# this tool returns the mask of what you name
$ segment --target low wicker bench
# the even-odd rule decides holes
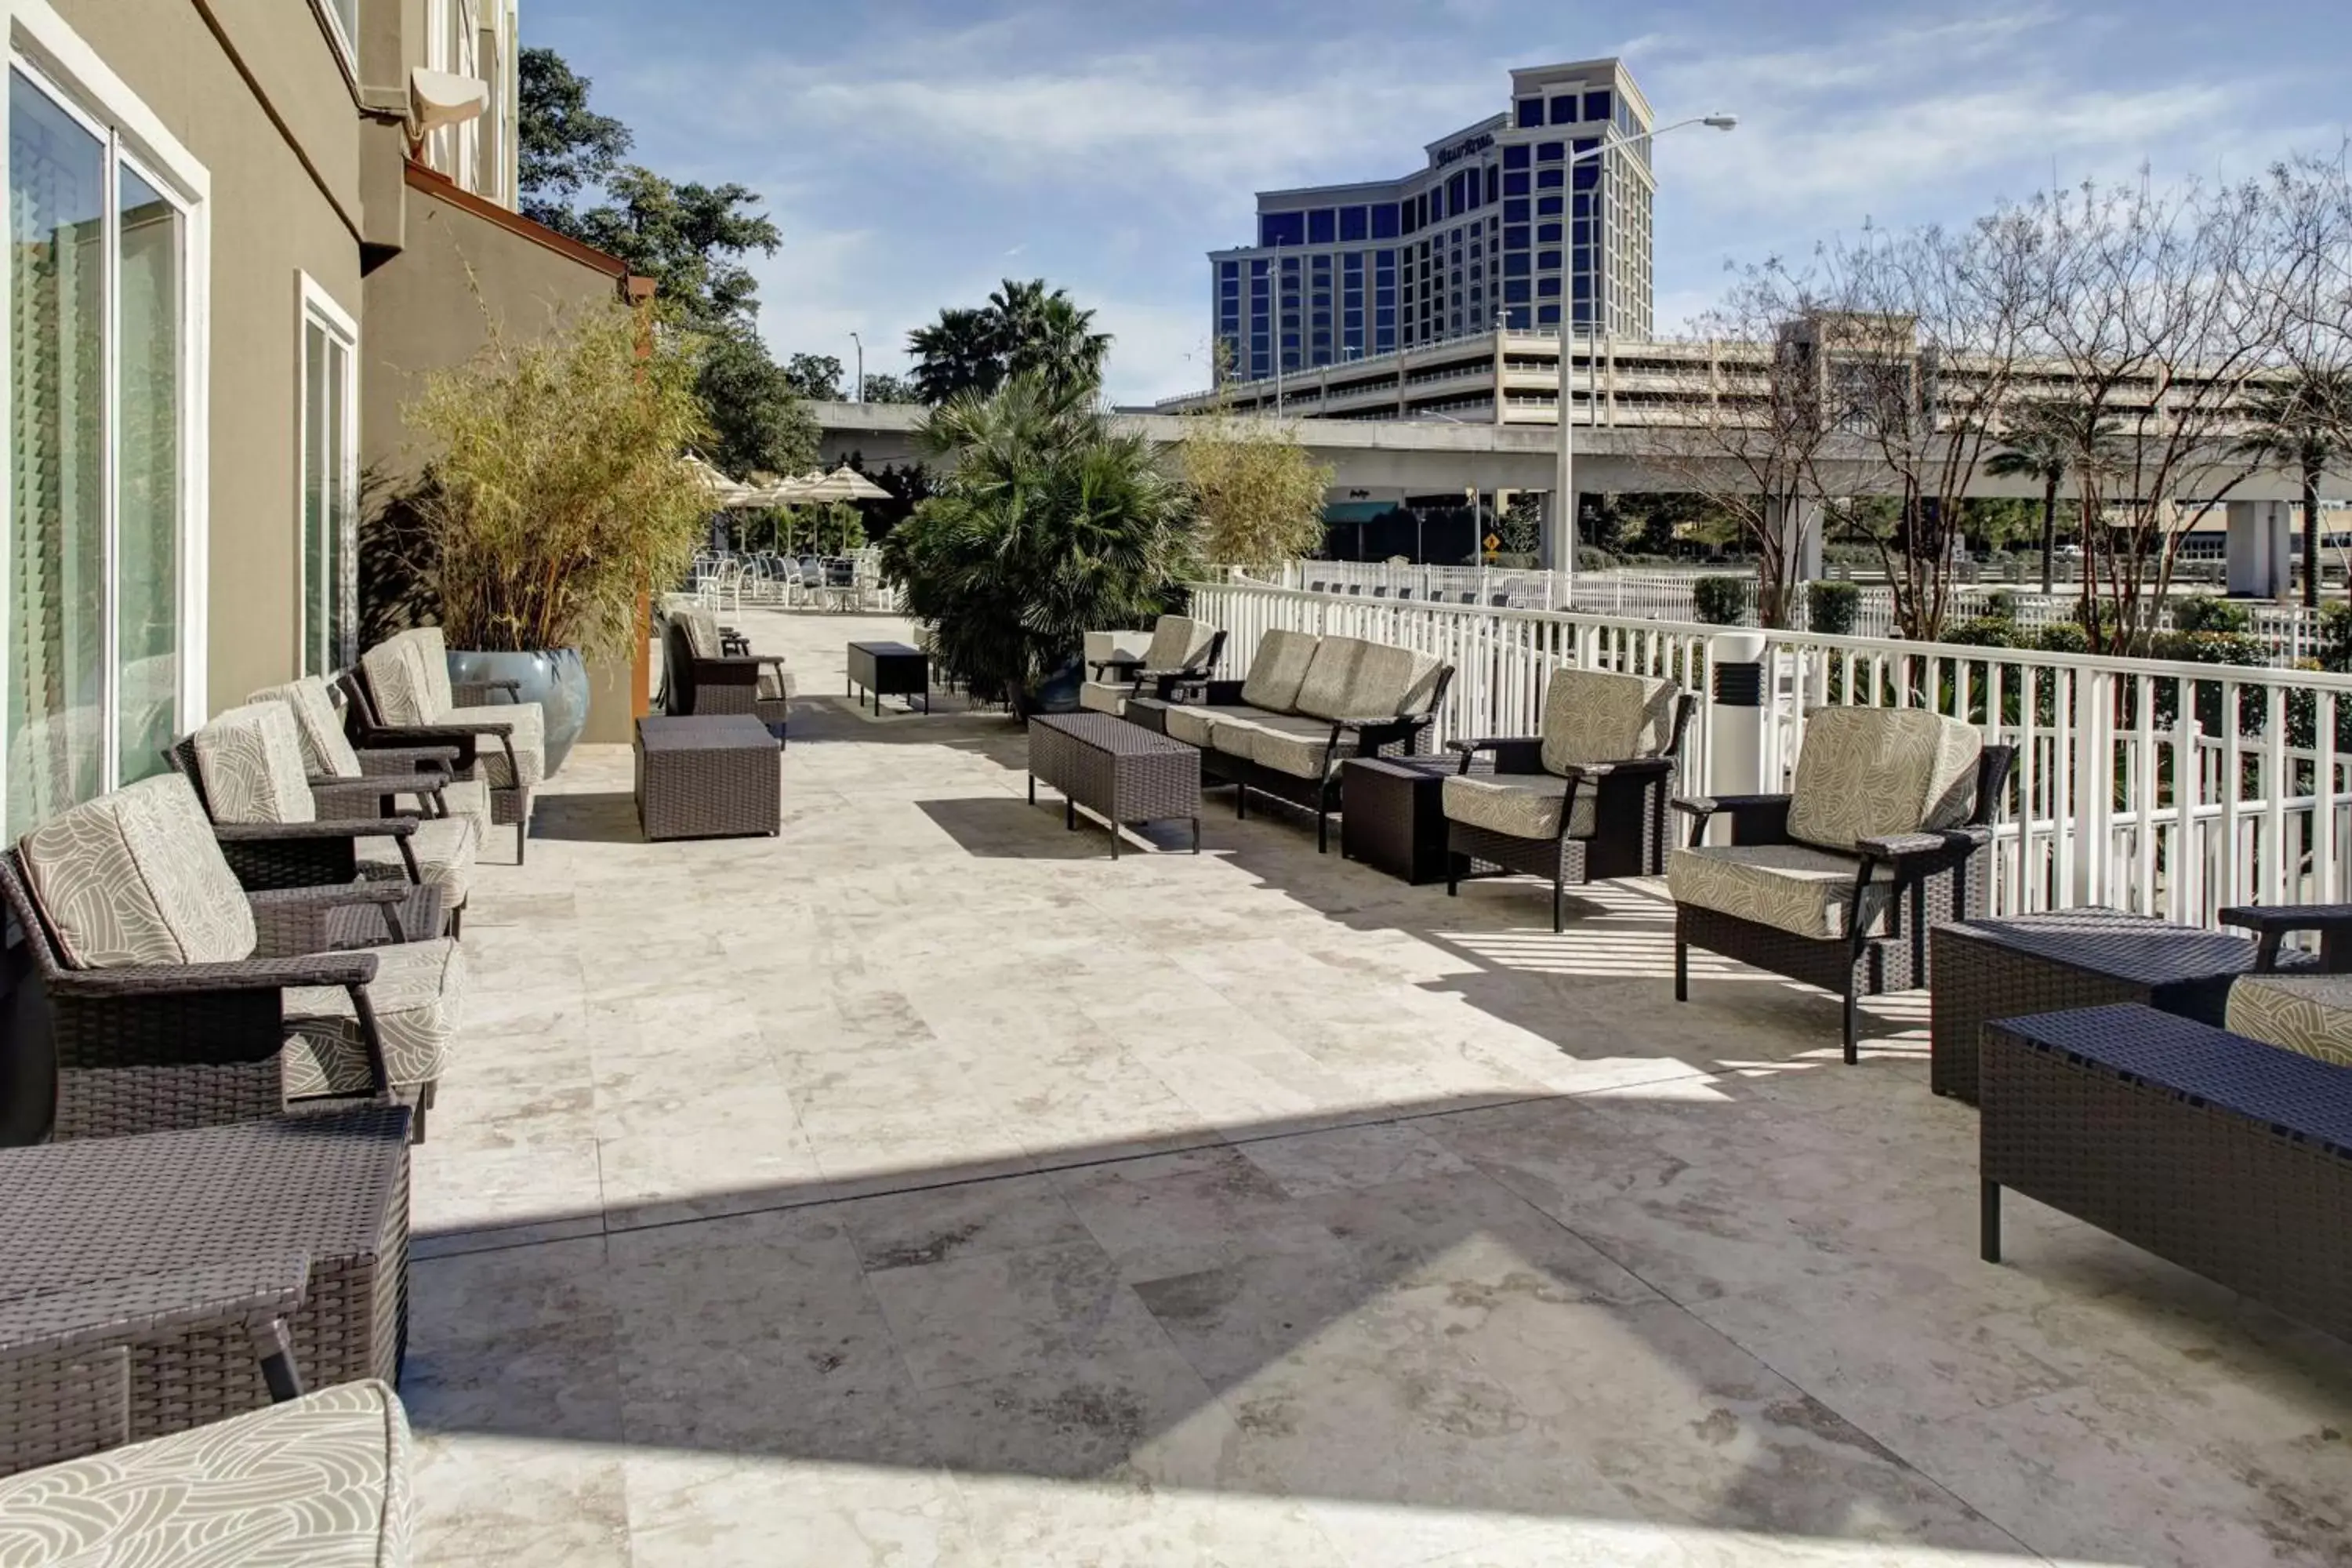
[[[1109,825],[1112,858],[1118,858],[1121,824],[1189,818],[1192,831],[1192,852],[1200,852],[1200,753],[1195,748],[1121,719],[1096,712],[1033,717],[1029,724],[1028,799],[1034,804],[1040,780],[1066,795],[1066,826],[1076,827],[1076,808],[1082,806]]]
[[[2352,1342],[2352,1071],[2139,1005],[2122,1005],[1999,1021],[1983,1028],[1980,1060],[1982,1257],[2000,1261],[2000,1193],[2010,1187],[2312,1325]]]
[[[777,739],[755,716],[736,714],[638,720],[635,748],[635,797],[642,830],[649,840],[721,837],[776,836],[781,824],[781,747]]]
[[[289,1272],[300,1302],[282,1319],[301,1386],[314,1390],[365,1379],[397,1380],[405,1338],[409,1230],[408,1109],[375,1106],[187,1131],[94,1140],[0,1152],[0,1319],[33,1323],[111,1301],[120,1319],[154,1312],[158,1278]],[[203,1317],[109,1353],[127,1358],[105,1368],[67,1346],[58,1355],[11,1365],[0,1386],[0,1474],[125,1441],[142,1441],[264,1407],[273,1397],[245,1323]],[[107,1401],[89,1400],[91,1378],[104,1375],[128,1385]]]

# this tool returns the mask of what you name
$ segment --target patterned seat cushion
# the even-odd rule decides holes
[[[399,1401],[382,1382],[365,1381],[327,1387],[301,1398],[182,1432],[0,1479],[0,1568],[162,1568],[173,1564],[250,1564],[289,1568],[405,1568],[411,1552],[410,1431]]]
[[[755,688],[757,700],[761,701],[788,701],[797,695],[796,681],[790,671],[768,667],[758,673]]]
[[[1270,712],[1288,712],[1296,710],[1301,688],[1317,650],[1318,639],[1310,634],[1287,631],[1269,631],[1262,636],[1240,695],[1247,706]]]
[[[2225,1026],[2233,1033],[2346,1068],[2352,1068],[2352,973],[2276,973],[2242,976],[2233,983],[2227,1000]]]
[[[467,900],[482,832],[472,816],[453,815],[447,817],[422,819],[409,842],[424,883],[443,889],[443,907],[454,909]],[[375,837],[357,840],[358,869],[362,877],[374,881],[405,881],[408,872],[395,838]]]
[[[1157,619],[1148,645],[1142,652],[1145,668],[1157,671],[1176,671],[1189,668],[1193,659],[1205,652],[1212,633],[1189,616],[1163,615]]]
[[[1166,732],[1170,737],[1203,749],[1211,748],[1214,742],[1214,732],[1218,715],[1234,710],[1228,709],[1214,709],[1199,705],[1173,704],[1165,710]]]
[[[545,779],[544,719],[537,702],[499,702],[460,709],[452,705],[445,642],[439,626],[405,630],[369,649],[361,659],[383,721],[392,726],[467,725],[492,722],[509,726],[517,767],[509,768],[503,748],[488,737],[476,748],[481,775],[494,790],[535,785]]]
[[[1849,934],[1849,919],[1859,861],[1796,844],[1676,848],[1667,862],[1668,889],[1675,900],[1814,939],[1842,939]],[[1864,930],[1875,933],[1883,929],[1889,905],[1891,869],[1879,866],[1864,900]]]
[[[467,818],[476,824],[478,843],[486,838],[494,825],[487,786],[478,779],[455,781],[443,784],[440,796],[451,816]],[[423,816],[423,803],[412,797],[403,797],[399,807],[404,811]]]
[[[195,731],[192,744],[213,821],[235,825],[287,825],[317,820],[295,711],[286,702],[263,701],[226,710]]]
[[[1834,706],[1810,710],[1792,788],[1788,830],[1792,838],[1828,847],[1850,850],[1863,838],[1955,826],[1969,816],[1982,736],[1974,726],[1926,710]]]
[[[396,634],[364,651],[360,661],[378,713],[384,724],[398,727],[417,726],[431,723],[442,710],[430,706],[427,677],[420,651],[421,642],[414,630]]]
[[[1510,837],[1538,840],[1560,837],[1561,811],[1569,788],[1567,780],[1547,774],[1455,775],[1444,779],[1442,796],[1444,813],[1448,819]],[[1569,837],[1591,837],[1595,832],[1596,803],[1592,785],[1580,785],[1570,817]]]
[[[1078,702],[1083,710],[1116,716],[1123,714],[1127,700],[1131,693],[1129,683],[1087,680],[1081,685]]]
[[[1217,720],[1214,748],[1230,755],[1244,757],[1265,767],[1306,779],[1321,779],[1334,752],[1331,745],[1333,724],[1328,721],[1305,715],[1223,710]]]
[[[30,889],[55,931],[67,963],[81,969],[230,962],[250,957],[257,941],[252,909],[221,850],[191,784],[177,773],[163,773],[68,809],[25,834],[18,846]]]
[[[323,679],[311,675],[297,681],[257,690],[247,699],[249,702],[277,701],[289,706],[295,718],[305,765],[311,773],[322,776],[350,778],[361,775],[361,763],[345,733],[341,715]]]
[[[440,721],[459,725],[497,723],[509,727],[511,742],[522,784],[534,785],[545,779],[543,712],[537,702],[495,702],[476,707],[450,709],[440,717]],[[509,765],[506,752],[493,736],[484,736],[477,744],[477,761],[483,777],[494,790],[511,787],[518,782]]]
[[[1433,657],[1392,645],[1367,643],[1343,698],[1347,717],[1362,719],[1416,716],[1428,710],[1434,696],[1441,662]]]
[[[379,968],[367,992],[379,1026],[391,1081],[395,1088],[411,1088],[440,1077],[459,1021],[466,973],[463,951],[455,941],[446,939],[371,949]],[[284,1016],[293,1048],[286,1052],[286,1092],[289,1099],[367,1089],[366,1055],[351,994],[342,988],[297,987],[284,992]]]
[[[1291,709],[1296,712],[1327,720],[1357,716],[1349,705],[1349,695],[1357,680],[1359,669],[1373,646],[1362,639],[1346,637],[1324,637],[1317,646]]]
[[[1547,688],[1542,729],[1541,762],[1547,770],[1559,774],[1572,766],[1655,757],[1671,742],[1678,687],[1665,679],[1563,667],[1553,669]]]

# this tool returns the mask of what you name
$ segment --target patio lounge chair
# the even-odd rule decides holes
[[[1541,735],[1451,742],[1462,757],[1459,772],[1444,782],[1443,804],[1448,822],[1449,896],[1480,861],[1551,880],[1553,931],[1560,931],[1566,887],[1606,879],[1658,875],[1664,869],[1673,783],[1694,701],[1668,679],[1560,667],[1549,679]],[[1472,773],[1475,760],[1491,754],[1492,773]]]
[[[780,657],[752,654],[744,639],[720,626],[709,611],[693,604],[671,608],[664,637],[665,712],[674,717],[695,715],[751,715],[782,737],[787,729],[790,704],[796,692],[795,682]]]
[[[1166,709],[1168,735],[1202,748],[1203,778],[1236,785],[1236,816],[1245,816],[1248,793],[1254,789],[1315,812],[1318,854],[1328,848],[1328,815],[1340,805],[1341,765],[1348,757],[1420,752],[1454,672],[1433,656],[1351,637],[1274,630],[1263,636],[1244,680],[1181,682],[1177,689],[1197,696]]]
[[[438,626],[404,630],[365,652],[360,669],[344,677],[352,741],[361,751],[415,745],[459,745],[456,772],[460,779],[479,779],[488,795],[493,823],[516,827],[517,864],[525,858],[532,796],[545,775],[544,719],[538,704],[511,701],[459,707],[449,680],[445,643]],[[489,688],[468,689],[467,696],[486,694]]]
[[[55,1137],[109,1136],[278,1115],[291,1100],[399,1093],[417,1105],[417,1137],[454,1038],[466,979],[462,950],[453,939],[414,941],[361,951],[329,951],[329,916],[350,903],[373,904],[390,915],[409,895],[402,885],[378,884],[252,891],[240,888],[189,781],[166,773],[71,808],[29,831],[0,860],[0,891],[23,932],[49,1005],[57,1073]]]
[[[456,776],[461,751],[470,755],[471,745],[418,745],[357,750],[347,736],[345,716],[332,689],[318,676],[306,676],[295,681],[257,690],[247,702],[275,701],[288,705],[295,719],[304,765],[310,774],[321,812],[363,816],[466,816],[475,822],[477,844],[486,841],[493,825],[488,793],[479,778]],[[394,792],[371,803],[365,791],[315,790],[320,782],[337,785],[363,779],[381,780]]]
[[[1088,633],[1085,656],[1089,678],[1079,689],[1081,708],[1117,716],[1122,714],[1130,697],[1143,696],[1165,700],[1176,685],[1206,678],[1222,652],[1226,634],[1186,616],[1162,615],[1148,637],[1137,632]]]
[[[385,816],[381,805],[395,791],[436,800],[442,786],[440,774],[322,780],[308,773],[292,707],[266,700],[223,711],[172,749],[171,762],[194,786],[245,888],[302,886],[354,879],[436,888],[452,935],[458,934],[474,870],[479,831],[472,816]]]
[[[1676,905],[1675,998],[1687,1001],[1687,952],[1693,945],[1829,990],[1841,997],[1845,1060],[1856,1061],[1856,998],[1926,985],[1928,976],[1928,931],[1937,923],[1982,914],[1990,889],[1991,827],[2013,756],[2012,747],[1983,745],[1974,726],[1923,710],[1829,706],[1810,712],[1791,793],[1679,800],[1674,805],[1694,818],[1690,847],[1675,849],[1667,864],[1668,887]],[[1717,814],[1730,819],[1730,845],[1705,846],[1706,828]]]

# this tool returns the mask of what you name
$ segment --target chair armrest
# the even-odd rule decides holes
[[[113,999],[319,986],[343,988],[373,983],[377,967],[375,956],[363,949],[331,952],[210,963],[68,971],[43,977],[46,987],[56,994],[93,999]]]
[[[445,773],[381,774],[354,779],[337,777],[312,780],[311,787],[314,797],[320,797],[321,805],[339,798],[366,802],[394,795],[436,795],[451,781]]]
[[[1856,840],[1856,852],[1878,859],[1898,861],[1941,854],[1956,847],[1946,835],[1935,832],[1914,833],[1879,836]]]
[[[476,697],[493,692],[503,692],[508,701],[520,703],[521,682],[514,679],[485,679],[452,683],[452,696],[461,707],[478,706],[482,703],[463,700],[461,697]]]
[[[1793,796],[1784,794],[1678,797],[1671,802],[1672,808],[1694,819],[1690,842],[1694,847],[1701,842],[1710,819],[1719,813],[1732,818],[1732,843],[1743,846],[1788,842],[1787,820]]]
[[[2319,970],[2331,973],[2352,970],[2352,905],[2232,906],[2217,911],[2220,923],[2256,932],[2258,942],[2256,973],[2274,972],[2285,935],[2315,930],[2322,935]]]
[[[406,774],[437,770],[445,774],[457,765],[460,752],[456,746],[422,746],[372,748],[358,751],[362,777],[394,774]]]
[[[1247,682],[1239,680],[1203,680],[1183,682],[1181,691],[1199,691],[1198,705],[1215,707],[1245,706],[1242,690]]]
[[[1505,775],[1527,775],[1544,772],[1541,760],[1542,741],[1540,736],[1516,736],[1512,737],[1486,737],[1448,742],[1446,749],[1461,756],[1460,773],[1468,774],[1477,755],[1493,753],[1495,773]]]
[[[1089,661],[1097,670],[1118,669],[1129,672],[1140,671],[1147,668],[1147,661],[1139,657],[1122,655]]]
[[[363,837],[406,837],[417,831],[417,819],[412,816],[327,818],[305,823],[281,824],[215,824],[213,832],[219,843],[286,842],[352,838]]]
[[[1668,756],[1624,759],[1601,763],[1574,764],[1568,768],[1566,776],[1580,776],[1591,778],[1654,776],[1667,774],[1676,771],[1677,763]]]
[[[386,880],[296,888],[250,890],[245,895],[250,903],[273,909],[341,908],[366,905],[387,907],[404,903],[415,889],[405,885]]]
[[[471,767],[478,754],[479,731],[460,724],[371,726],[364,733],[373,743],[389,740],[393,744],[372,743],[361,748],[363,768],[370,754],[393,751],[413,751],[425,748],[446,749],[453,752],[452,767],[461,773]]]

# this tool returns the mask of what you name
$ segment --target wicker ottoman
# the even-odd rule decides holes
[[[1189,819],[1192,828],[1192,852],[1199,853],[1200,776],[1198,750],[1121,719],[1093,712],[1034,717],[1029,723],[1029,799],[1033,803],[1041,779],[1066,796],[1066,826],[1075,827],[1076,807],[1083,806],[1110,826],[1112,858],[1119,857],[1119,825],[1167,819]]]
[[[306,1279],[299,1309],[285,1321],[296,1368],[307,1390],[370,1379],[396,1381],[405,1338],[410,1111],[385,1106],[0,1152],[0,1321],[29,1323],[113,1298],[124,1318],[152,1310],[158,1281],[287,1265]],[[0,1390],[0,1474],[119,1440],[142,1441],[263,1407],[271,1398],[248,1331],[203,1320],[183,1331],[157,1333],[121,1352],[128,1363],[68,1352],[10,1364]],[[128,1426],[88,1397],[93,1377],[122,1377],[127,1371]]]
[[[1935,1092],[1974,1103],[1978,1098],[1979,1039],[1982,1026],[1994,1019],[2137,1002],[2214,1026],[2221,1024],[2231,983],[2255,967],[2257,943],[2242,937],[2178,926],[2160,920],[2105,909],[2088,908],[1938,926],[1932,934],[1931,1087]]]
[[[649,840],[719,837],[775,836],[781,829],[781,748],[775,736],[750,714],[640,719],[636,726],[635,795],[641,827]]]
[[[1982,1257],[2000,1261],[2000,1192],[2010,1187],[2340,1338],[2352,1341],[2352,1071],[2144,1006],[2126,1005],[2000,1021],[1983,1030],[1981,1068]]]

